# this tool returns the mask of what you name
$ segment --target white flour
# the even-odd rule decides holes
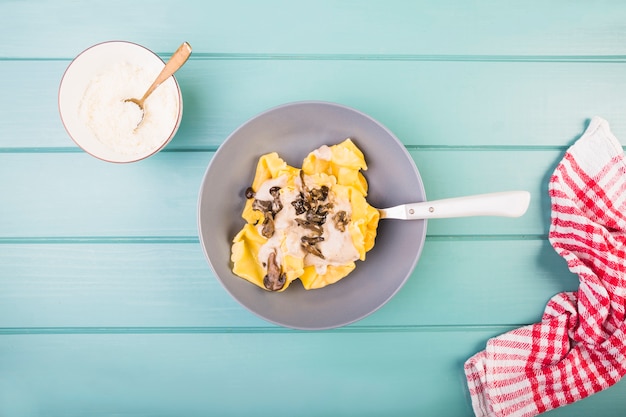
[[[141,111],[137,105],[123,100],[133,97],[140,99],[159,73],[126,63],[120,63],[104,70],[92,79],[85,91],[79,109],[79,117],[103,144],[120,154],[145,154],[157,149],[171,134],[177,124],[178,106],[177,88],[173,84],[165,82],[158,87],[144,103],[144,120],[138,125],[141,118]]]

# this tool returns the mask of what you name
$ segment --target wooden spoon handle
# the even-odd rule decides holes
[[[183,42],[170,58],[160,73],[141,99],[142,102],[163,82],[175,73],[188,59],[192,51],[190,44],[187,42]]]

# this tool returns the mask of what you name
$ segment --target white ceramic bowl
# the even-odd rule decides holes
[[[129,115],[124,107],[122,114],[113,112],[113,108],[117,111],[120,105],[116,98],[121,102],[126,95],[137,98],[141,97],[165,65],[164,61],[152,51],[138,44],[124,41],[109,41],[92,46],[81,53],[70,63],[63,76],[60,84],[58,101],[61,120],[71,139],[86,152],[104,161],[120,163],[134,162],[149,157],[164,148],[171,140],[177,131],[182,117],[182,94],[174,75],[161,84],[145,102],[144,118],[137,129],[127,128],[126,118],[121,116]],[[104,97],[102,102],[97,102],[100,96]],[[126,102],[123,106],[136,106]],[[135,108],[128,111],[139,111]]]

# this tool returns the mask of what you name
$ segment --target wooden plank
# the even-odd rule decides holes
[[[422,333],[349,334],[309,333],[277,334],[89,335],[0,336],[0,370],[6,383],[0,386],[3,414],[13,415],[15,411],[27,406],[32,414],[44,409],[49,416],[108,415],[265,415],[286,416],[353,415],[405,415],[420,412],[433,415],[445,410],[458,416],[471,415],[466,397],[461,364],[475,344],[486,337],[486,332],[445,332],[440,334]],[[61,378],[65,384],[54,383]]]
[[[598,1],[590,8],[586,4],[562,0],[551,2],[549,7],[539,0],[508,4],[492,0],[467,3],[450,0],[436,2],[407,0],[382,3],[373,0],[343,3],[325,0],[306,7],[288,0],[212,2],[190,0],[156,6],[145,0],[129,3],[122,0],[96,2],[89,8],[82,8],[70,1],[37,0],[32,2],[1,2],[0,7],[0,24],[10,36],[0,43],[0,57],[71,57],[91,44],[110,39],[125,39],[141,43],[159,52],[171,53],[181,41],[189,41],[198,54],[225,53],[299,54],[450,55],[624,55],[626,51],[623,41],[626,32],[622,20],[626,6],[618,0]]]
[[[0,328],[131,327],[197,327],[241,329],[274,327],[243,308],[226,293],[212,273],[198,244],[157,243],[153,244],[101,244],[75,243],[71,244],[6,244],[0,246]],[[559,292],[578,289],[578,278],[569,272],[565,263],[544,240],[499,241],[477,240],[432,240],[428,239],[416,269],[402,290],[385,306],[374,314],[357,323],[355,327],[485,325],[516,326],[538,321],[549,298]],[[367,262],[358,264],[358,268],[367,268]]]
[[[160,236],[196,236],[196,202],[201,179],[212,154],[202,153],[176,153],[162,154],[154,158],[131,165],[112,165],[98,160],[83,153],[61,153],[43,154],[33,153],[0,155],[0,177],[13,179],[0,184],[4,204],[0,223],[9,227],[2,229],[2,236]]]
[[[0,153],[0,177],[11,180],[0,182],[0,191],[3,201],[0,218],[0,237],[8,238],[21,237],[144,236],[197,236],[197,197],[204,173],[212,156],[212,152],[166,152],[135,164],[115,165],[102,162],[83,153],[28,153]],[[525,189],[531,192],[533,199],[528,213],[521,218],[440,219],[431,221],[428,226],[428,235],[453,235],[482,234],[491,235],[526,234],[534,235],[547,233],[549,214],[549,202],[547,198],[547,178],[561,152],[550,151],[511,152],[507,151],[471,152],[460,150],[412,151],[424,182],[428,199],[434,199],[514,189]]]
[[[0,413],[4,415],[35,415],[45,412],[47,416],[164,415],[212,415],[229,416],[248,415],[299,416],[439,415],[472,416],[462,364],[493,333],[488,330],[462,331],[452,330],[439,332],[338,333],[251,334],[107,334],[15,335],[0,337],[0,372],[3,376],[0,385]],[[622,415],[626,384],[619,383],[611,389],[550,414],[556,416],[602,415],[610,417]]]
[[[626,95],[622,64],[607,63],[515,62],[450,62],[295,60],[206,60],[193,58],[177,74],[185,99],[183,120],[178,134],[166,149],[215,149],[242,123],[266,109],[289,102],[303,100],[333,101],[359,109],[375,118],[395,133],[406,145],[424,147],[466,146],[479,147],[566,147],[583,132],[588,118],[597,115],[607,118],[618,138],[626,139],[626,124],[619,107],[612,104]],[[78,149],[62,127],[57,106],[58,87],[68,61],[45,61],[4,61],[0,67],[0,88],[20,93],[0,95],[0,127],[4,132],[0,139],[0,150],[62,148]]]

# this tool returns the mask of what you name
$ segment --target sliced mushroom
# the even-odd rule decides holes
[[[279,212],[283,209],[283,205],[281,200],[280,197],[280,187],[276,186],[271,188],[270,188],[269,192],[272,197],[273,197],[273,201],[271,203],[271,210],[274,215]]]
[[[252,209],[255,210],[260,211],[264,214],[263,226],[261,234],[268,239],[272,237],[275,231],[274,220],[276,213],[282,210],[283,206],[280,197],[280,187],[274,186],[269,191],[273,198],[271,201],[255,199],[252,204]],[[248,196],[248,191],[246,193]]]
[[[307,221],[321,225],[325,223],[326,219],[326,215],[323,215],[317,214],[313,211],[309,210],[306,214],[305,217]]]
[[[337,230],[344,232],[346,227],[350,221],[350,217],[347,213],[347,212],[342,210],[340,211],[339,211],[333,215],[332,219]]]
[[[263,281],[265,288],[271,291],[277,291],[283,288],[286,282],[286,275],[282,273],[281,269],[276,260],[276,253],[275,251],[269,254],[268,261],[267,273],[264,278]]]
[[[314,255],[322,259],[326,259],[325,258],[320,249],[316,245],[320,242],[324,240],[324,236],[301,236],[301,246],[306,252]]]
[[[324,241],[324,237],[322,236],[302,236],[301,239],[302,242],[311,245],[313,245],[318,243]]]
[[[326,185],[323,185],[319,188],[310,190],[310,196],[312,201],[317,202],[321,202],[326,200],[328,195],[329,189]]]
[[[327,215],[329,211],[333,208],[333,204],[332,203],[329,203],[325,204],[320,204],[316,209],[316,214],[321,215]]]
[[[303,170],[300,170],[299,175],[300,181],[301,179],[301,184],[302,196],[305,200],[306,201],[310,200],[310,196],[308,188],[305,183],[304,174]]]
[[[260,211],[264,213],[271,211],[272,202],[271,201],[261,200],[255,199],[252,204],[252,209]]]
[[[305,204],[304,197],[302,193],[300,193],[300,194],[295,200],[290,203],[294,207],[296,215],[300,215],[305,213],[307,210],[307,208]]]
[[[306,252],[318,257],[322,259],[326,259],[322,253],[317,246],[313,245],[303,244],[302,246],[303,248]]]
[[[323,229],[319,224],[303,219],[299,218],[295,218],[296,223],[300,226],[313,232],[319,235],[323,234]]]
[[[264,215],[263,227],[262,228],[261,234],[268,239],[272,237],[275,231],[275,227],[274,220],[273,216],[271,212],[265,212]]]
[[[269,190],[270,195],[275,198],[278,196],[281,188],[278,186],[273,186],[275,187],[271,187]]]

